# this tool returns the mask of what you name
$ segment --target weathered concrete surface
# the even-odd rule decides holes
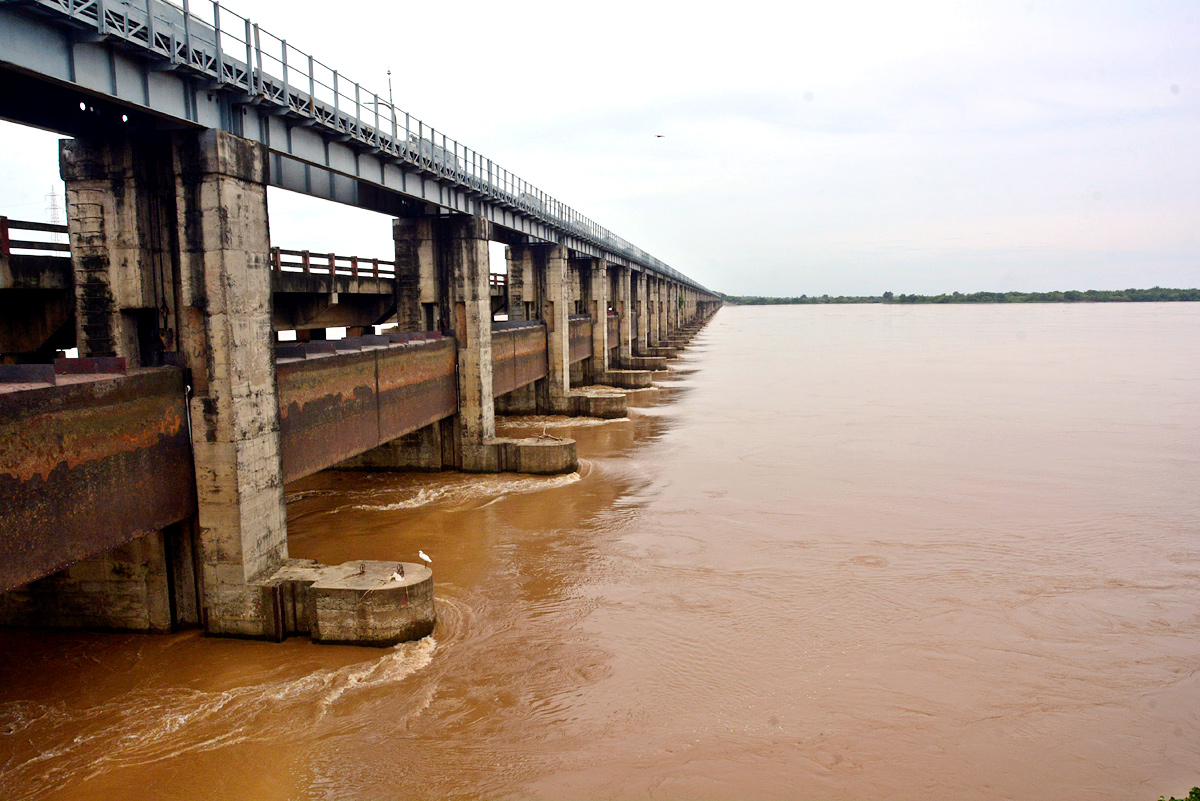
[[[616,300],[615,305],[618,318],[618,351],[616,365],[633,356],[633,325],[634,307],[632,291],[632,270],[628,267],[620,266],[615,268],[617,273],[616,282]]]
[[[309,588],[312,617],[311,639],[316,643],[364,645],[384,647],[422,638],[432,633],[436,622],[432,571],[423,564],[374,562],[352,562],[324,569],[319,577]],[[391,577],[402,565],[404,577],[398,581]]]
[[[547,438],[497,439],[497,464],[495,469],[488,472],[509,472],[550,475],[574,472],[578,468],[577,445],[573,439],[548,437]]]
[[[322,565],[312,560],[288,559],[266,577],[253,582],[253,588],[260,593],[269,615],[270,640],[280,641],[293,635],[308,635],[316,643],[388,647],[401,642],[419,639],[431,633],[436,623],[432,573],[427,566],[397,561],[354,561],[335,566]],[[404,573],[397,581],[392,575]]]
[[[564,246],[552,244],[524,246],[534,255],[534,274],[538,289],[537,315],[545,323],[547,333],[548,395],[551,412],[564,406],[570,389],[570,317],[573,305],[570,295],[571,283],[569,253]]]
[[[586,304],[585,312],[591,317],[591,355],[586,367],[586,382],[593,384],[600,383],[609,367],[610,345],[612,344],[609,311],[609,292],[611,284],[607,262],[603,259],[588,259],[587,263]]]
[[[74,564],[59,573],[32,582],[18,589],[0,594],[0,624],[8,626],[57,627],[159,633],[171,632],[173,625],[170,590],[168,557],[161,532],[152,532],[98,556]]]
[[[647,347],[652,344],[650,336],[650,297],[648,283],[648,277],[645,272],[637,271],[634,276],[634,292],[636,337],[633,346],[633,357],[643,356]]]
[[[667,369],[666,358],[659,356],[635,356],[621,361],[621,368],[629,370],[637,370],[660,371]]]
[[[140,365],[139,310],[156,310],[161,302],[173,307],[175,294],[155,290],[163,275],[164,253],[169,244],[166,226],[149,224],[152,209],[157,209],[161,161],[170,159],[169,140],[153,137],[136,141],[131,136],[105,139],[63,141],[60,148],[60,172],[64,182],[76,301],[76,330],[80,356],[122,356],[132,365]]]
[[[448,420],[442,420],[403,435],[366,452],[334,465],[334,469],[376,471],[410,471],[437,472],[454,463],[453,455],[446,452],[447,446],[452,444],[452,426],[447,426]]]
[[[14,390],[14,385],[0,386],[0,546],[0,590],[11,589],[117,547],[195,513],[196,499],[182,370],[168,368],[134,369],[127,376],[59,375],[56,385]]]
[[[537,318],[534,308],[537,298],[537,287],[534,275],[533,252],[525,248],[506,248],[506,264],[508,291],[508,322],[528,321]]]
[[[653,379],[652,372],[648,370],[610,370],[604,376],[604,383],[616,387],[627,389],[641,389],[653,386]]]
[[[197,487],[202,596],[207,633],[252,637],[274,637],[267,598],[249,582],[274,570],[287,559],[286,522],[280,452],[280,427],[270,313],[271,293],[266,187],[267,155],[263,145],[213,130],[175,135],[176,208],[179,243],[181,345],[194,382],[191,415]]]
[[[433,339],[370,347],[360,351],[336,352],[304,358],[281,358],[277,364],[279,402],[281,422],[281,451],[284,481],[292,481],[362,454],[455,414],[457,407],[455,367],[456,347],[454,339],[437,337]],[[336,341],[322,344],[336,350]]]
[[[439,220],[437,233],[440,261],[444,265],[447,278],[445,303],[458,347],[459,410],[454,420],[462,469],[469,471],[493,472],[490,466],[495,463],[495,437],[491,308],[490,299],[488,242],[491,236],[491,224],[483,218],[463,216]]]
[[[516,389],[504,394],[496,396],[495,403],[496,413],[500,415],[535,415],[541,413],[548,413],[544,390],[544,381],[539,381]]]
[[[575,416],[583,416],[607,419],[617,419],[627,416],[627,401],[624,393],[615,391],[609,386],[596,386],[573,387],[568,398],[568,413]]]

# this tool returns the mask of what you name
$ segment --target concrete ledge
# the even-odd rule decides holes
[[[610,370],[605,372],[603,379],[604,383],[616,387],[626,389],[637,389],[648,388],[653,385],[652,371],[647,370]]]
[[[677,349],[672,346],[667,346],[659,345],[648,347],[645,351],[645,355],[649,357],[660,357],[664,359],[673,359],[677,357]]]

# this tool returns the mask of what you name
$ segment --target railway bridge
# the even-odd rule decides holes
[[[61,133],[60,172],[65,183],[67,226],[0,219],[0,622],[153,631],[200,625],[209,634],[275,639],[303,632],[317,641],[384,645],[427,633],[432,626],[432,574],[423,566],[369,561],[329,566],[288,558],[283,484],[329,467],[553,473],[576,469],[574,442],[497,438],[496,412],[623,416],[625,389],[643,387],[720,305],[720,297],[477,153],[440,133],[219,3],[153,0],[0,0],[0,118]],[[271,185],[390,215],[395,246],[391,259],[346,258],[270,246],[266,187]],[[488,262],[491,242],[507,245],[503,268]],[[333,327],[347,327],[345,339],[326,339]]]

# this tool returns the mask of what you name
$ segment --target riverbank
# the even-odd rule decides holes
[[[804,295],[797,297],[723,296],[727,305],[812,305],[835,304],[937,304],[960,303],[1066,303],[1089,302],[1159,302],[1200,301],[1200,289],[1181,289],[1154,287],[1149,289],[1102,290],[1035,292],[978,292],[965,294],[958,292],[935,295],[903,294],[895,295],[890,291],[878,296],[810,296]]]

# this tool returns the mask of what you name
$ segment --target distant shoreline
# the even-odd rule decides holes
[[[922,304],[1025,303],[1140,302],[1200,301],[1200,289],[1177,289],[1155,287],[1148,289],[1103,290],[1037,292],[980,292],[965,294],[957,292],[937,295],[897,294],[887,292],[879,296],[821,296],[777,297],[724,295],[726,305],[811,305],[834,304]]]

